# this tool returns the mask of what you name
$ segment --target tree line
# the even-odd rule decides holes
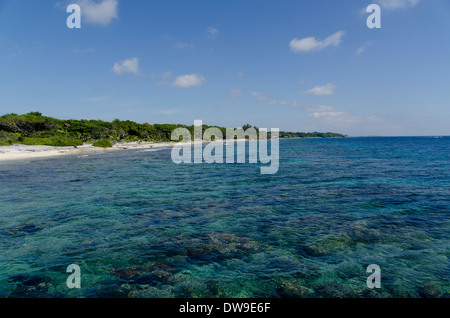
[[[194,125],[190,126],[178,124],[152,124],[145,123],[141,124],[128,120],[124,121],[116,119],[111,122],[100,120],[62,120],[50,117],[43,116],[40,112],[31,112],[31,113],[20,115],[12,113],[4,115],[0,117],[0,145],[24,144],[33,145],[68,146],[76,146],[90,142],[106,147],[111,146],[113,142],[129,141],[152,141],[157,142],[170,141],[172,132],[177,128],[187,128],[193,137],[194,131]],[[332,133],[308,133],[280,132],[280,138],[302,138],[319,137],[323,138],[336,137],[345,137],[344,135]],[[225,137],[227,129],[223,127],[203,125],[203,131],[211,127],[215,127],[221,130]],[[245,130],[253,126],[247,124],[242,127]]]

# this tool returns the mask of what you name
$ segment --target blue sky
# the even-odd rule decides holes
[[[193,124],[194,119],[201,119],[204,123],[236,128],[248,123],[264,128],[278,128],[289,131],[333,131],[355,136],[380,135],[450,135],[450,2],[443,0],[353,0],[343,1],[321,0],[272,1],[262,0],[163,0],[159,1],[89,0],[20,0],[0,0],[0,114],[39,111],[46,115],[61,118],[112,120],[116,118],[140,122]],[[366,7],[373,2],[381,5],[382,29],[368,29]],[[81,29],[70,29],[66,27],[67,5],[78,3],[82,10]]]

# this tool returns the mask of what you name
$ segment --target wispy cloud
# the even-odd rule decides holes
[[[120,75],[124,73],[132,73],[136,74],[138,73],[139,63],[139,59],[137,58],[130,58],[132,59],[127,59],[121,62],[116,62],[111,70],[118,75]]]
[[[348,112],[339,110],[332,106],[319,105],[319,106],[309,108],[306,110],[310,113],[309,117],[322,121],[331,122],[335,125],[339,126],[340,125],[358,122],[360,119],[356,116]]]
[[[294,38],[289,44],[292,52],[297,52],[295,53],[301,52],[318,51],[326,48],[330,46],[337,46],[340,44],[345,33],[344,31],[339,31],[322,40],[319,40],[314,37],[308,37],[300,39]]]
[[[182,50],[190,50],[194,48],[195,46],[194,44],[181,42],[175,42],[173,45],[174,48]]]
[[[361,46],[363,47],[359,47],[356,52],[357,55],[360,55],[365,51],[366,47],[367,46]]]
[[[161,73],[161,77],[164,79],[166,79],[170,77],[173,73],[171,71],[168,71]]]
[[[229,97],[234,98],[236,98],[242,96],[242,91],[239,89],[231,89],[229,92]]]
[[[170,78],[174,72],[168,71],[155,75],[157,76],[156,85],[160,86],[161,85],[171,85]]]
[[[118,0],[103,0],[99,1],[89,0],[78,0],[76,4],[79,4],[81,8],[82,16],[83,21],[93,24],[97,24],[105,26],[111,23],[113,20],[118,18]]]
[[[317,86],[307,91],[306,92],[306,93],[316,95],[330,95],[334,94],[337,88],[334,84],[329,83],[323,86]]]
[[[371,41],[366,41],[363,46],[358,47],[356,51],[356,55],[360,55],[364,53],[368,47],[372,46],[375,43]]]
[[[192,74],[188,75],[182,75],[177,77],[174,82],[172,86],[180,88],[185,88],[195,86],[201,86],[203,83],[205,79],[202,75],[195,74]]]
[[[402,127],[396,127],[400,123],[396,118],[392,118],[391,114],[355,114],[350,111],[340,109],[333,106],[325,105],[318,105],[320,106],[310,107],[305,110],[307,114],[298,118],[302,119],[307,118],[315,122],[314,129],[332,131],[340,131],[340,132],[352,135],[371,135],[378,134],[380,125],[389,130],[390,132],[385,131],[384,134],[390,134],[394,131],[398,131]]]
[[[253,96],[260,101],[266,101],[270,99],[272,99],[264,93],[260,92],[251,92],[252,96]]]
[[[176,113],[179,111],[176,109],[169,109],[167,110],[162,110],[158,112],[158,113],[166,115],[171,115]]]
[[[216,38],[219,33],[219,31],[214,27],[208,27],[206,30],[206,32],[207,36],[212,38]]]
[[[276,105],[281,106],[286,105],[296,107],[300,105],[298,102],[291,102],[281,99],[276,98],[268,95],[262,92],[252,92],[251,95],[255,97],[257,100],[266,102],[271,105]]]

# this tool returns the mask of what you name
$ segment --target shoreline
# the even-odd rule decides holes
[[[178,143],[174,142],[124,142],[115,144],[110,148],[103,148],[95,147],[90,144],[85,144],[81,146],[73,147],[72,146],[66,147],[60,147],[40,145],[29,145],[17,144],[9,146],[4,146],[0,147],[0,162],[30,159],[47,158],[68,155],[72,155],[93,153],[125,150],[140,149],[163,148],[171,147]]]
[[[90,144],[85,144],[81,146],[73,147],[72,146],[62,147],[39,145],[29,145],[17,144],[9,146],[0,146],[0,162],[33,159],[57,157],[67,155],[80,155],[92,153],[139,149],[155,149],[172,147],[181,143],[177,142],[120,142],[115,144],[110,148],[105,148],[95,147]],[[212,143],[209,141],[199,141],[202,143]],[[235,142],[243,141],[245,140],[232,140]],[[223,140],[224,143],[231,141],[229,140]],[[191,142],[192,145],[199,142]]]

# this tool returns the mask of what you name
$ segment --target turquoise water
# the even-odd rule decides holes
[[[450,138],[418,138],[401,138],[296,139],[280,141],[280,169],[276,175],[260,175],[260,164],[224,164],[176,165],[171,161],[169,149],[147,151],[129,150],[0,164],[0,297],[448,297],[450,292]],[[77,263],[81,268],[81,289],[68,289],[66,267]],[[368,289],[366,267],[377,263],[381,268],[381,289]]]

